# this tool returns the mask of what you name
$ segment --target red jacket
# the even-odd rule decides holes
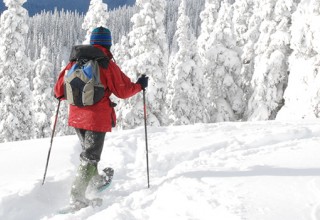
[[[68,124],[73,127],[82,129],[95,131],[100,132],[111,132],[112,126],[116,124],[116,117],[115,112],[112,106],[111,107],[110,95],[113,94],[122,99],[128,98],[134,95],[142,90],[140,84],[136,84],[131,82],[130,80],[111,59],[112,59],[112,54],[105,48],[96,44],[95,46],[100,49],[109,57],[110,61],[107,69],[100,67],[100,77],[101,81],[107,89],[104,96],[102,100],[95,104],[91,106],[79,107],[70,105],[69,111],[69,115]],[[54,88],[54,92],[56,97],[64,97],[64,76],[67,70],[71,68],[74,62],[70,62],[61,72],[57,81]]]

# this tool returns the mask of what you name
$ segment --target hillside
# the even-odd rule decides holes
[[[75,10],[81,13],[85,13],[87,12],[90,1],[86,0],[53,0],[55,1],[49,0],[27,0],[27,1],[24,5],[24,6],[28,11],[30,16],[31,16],[42,11],[43,10],[48,11],[52,11],[56,8],[59,10],[63,9],[68,10],[75,11]],[[110,10],[111,9],[117,8],[124,5],[133,5],[135,2],[135,0],[116,0],[118,1],[110,0],[103,0],[103,2],[107,3]],[[0,1],[0,13],[6,9],[5,5],[4,5],[3,1]]]
[[[256,122],[204,124],[171,127],[149,128],[149,150],[151,187],[147,190],[144,131],[141,127],[133,130],[117,131],[107,135],[100,168],[111,165],[115,170],[115,176],[111,188],[101,196],[105,200],[101,207],[84,209],[74,214],[66,215],[56,215],[57,210],[67,204],[70,185],[77,165],[80,146],[75,136],[58,137],[54,140],[46,182],[43,187],[41,183],[50,139],[42,139],[0,144],[1,177],[0,182],[0,219],[12,220],[85,219],[95,220],[106,219],[131,220],[160,220],[167,219],[184,220],[188,219],[199,220],[258,220],[311,220],[320,219],[320,150],[319,146],[320,136],[319,120],[314,121],[286,122]]]

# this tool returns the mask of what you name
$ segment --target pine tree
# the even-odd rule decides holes
[[[84,42],[82,43],[86,44],[90,44],[90,39],[91,33],[94,28],[99,27],[101,26],[106,27],[107,21],[109,17],[108,10],[108,6],[101,0],[91,0],[90,3],[88,11],[84,19],[84,21],[82,25],[82,28],[87,31],[86,37]]]
[[[203,19],[203,25],[207,23],[207,26],[212,27],[212,31],[207,29],[200,35],[199,40],[200,45],[199,50],[201,49],[202,59],[206,69],[206,79],[208,80],[210,89],[209,97],[212,104],[212,108],[210,112],[213,121],[227,121],[241,119],[245,107],[243,99],[244,94],[240,86],[241,83],[240,78],[241,63],[240,56],[240,50],[236,45],[236,38],[234,34],[234,28],[231,20],[232,16],[232,12],[230,4],[225,0],[221,5],[218,15],[215,21],[211,18],[210,20],[215,22],[213,24]],[[218,8],[218,3],[215,1],[211,8]],[[202,18],[206,14],[202,11]]]
[[[179,49],[173,58],[170,64],[168,74],[168,91],[167,98],[168,102],[169,116],[173,124],[188,124],[200,122],[208,122],[208,116],[206,113],[206,106],[204,105],[202,100],[206,98],[206,95],[204,89],[207,88],[204,82],[204,78],[200,68],[196,67],[196,57],[197,55],[195,38],[190,30],[190,22],[189,17],[186,16],[186,0],[181,0],[179,11],[179,17],[177,23],[177,27],[176,36]]]
[[[254,71],[251,83],[253,89],[253,93],[248,105],[248,112],[249,120],[264,120],[275,119],[276,115],[281,107],[283,106],[283,94],[287,85],[288,77],[287,71],[288,67],[288,57],[291,51],[289,47],[290,39],[290,29],[291,11],[294,6],[292,1],[289,3],[284,0],[266,0],[262,5],[260,12],[263,16],[261,17],[262,21],[260,28],[260,36],[255,47],[255,54],[256,52]]]
[[[245,0],[247,1],[240,0],[242,1],[237,1],[232,5],[233,9],[233,15],[232,20],[234,27],[234,32],[237,42],[237,46],[239,47],[243,47],[248,40],[248,36],[246,33],[248,32],[249,26],[249,22],[254,12],[254,7],[253,0]]]
[[[43,47],[41,51],[40,59],[36,60],[33,67],[33,71],[35,74],[33,81],[34,90],[33,88],[33,103],[32,110],[34,113],[34,119],[35,137],[38,138],[49,137],[51,133],[50,125],[51,121],[50,121],[53,113],[55,109],[53,105],[54,99],[52,94],[52,90],[54,81],[52,71],[53,73],[53,64],[48,61],[49,52],[47,48]]]
[[[207,65],[208,60],[206,58],[206,52],[211,46],[212,45],[208,45],[208,41],[210,37],[210,36],[214,30],[214,26],[216,21],[218,17],[218,13],[220,6],[219,1],[217,0],[206,0],[204,10],[200,13],[201,23],[201,32],[198,38],[198,42],[197,42],[199,54],[202,61],[204,65]]]
[[[132,26],[132,22],[130,22],[131,17],[136,13],[137,13],[137,7],[135,6],[125,6],[109,11],[109,17],[107,21],[107,26],[112,32],[113,43],[119,43],[122,37],[127,35],[131,30]]]
[[[26,0],[5,0],[4,3],[8,9],[1,14],[0,23],[0,53],[1,61],[0,70],[1,74],[0,83],[2,85],[0,89],[0,141],[14,141],[28,139],[32,136],[33,125],[32,120],[30,83],[28,77],[30,70],[30,60],[26,57],[25,50],[25,40],[28,29],[26,22],[28,18],[28,11],[22,7],[22,4],[26,2]]]
[[[285,104],[278,114],[277,119],[293,120],[298,119],[310,118],[312,119],[320,117],[320,103],[319,99],[320,89],[320,43],[320,23],[314,21],[318,21],[320,17],[320,2],[317,0],[302,0],[297,7],[297,10],[292,14],[291,37],[290,47],[293,51],[289,58],[289,73],[288,86],[284,94]]]
[[[240,73],[241,81],[241,87],[245,94],[245,102],[247,103],[253,93],[251,85],[252,74],[254,54],[254,50],[252,48],[253,44],[257,39],[256,33],[255,22],[259,23],[259,19],[256,19],[255,12],[255,7],[254,0],[248,0],[244,1],[237,1],[232,5],[233,9],[233,15],[232,20],[234,27],[237,46],[242,49],[242,56],[241,54],[242,65]]]
[[[128,50],[131,58],[127,63],[123,69],[131,78],[132,80],[136,80],[140,76],[144,74],[149,76],[149,87],[147,92],[148,112],[148,120],[151,125],[166,125],[166,117],[164,105],[165,101],[166,82],[165,77],[165,72],[168,54],[168,48],[165,33],[164,22],[166,1],[162,0],[137,0],[136,4],[140,11],[132,17],[133,27],[132,31],[128,34],[129,40],[129,46]],[[143,124],[143,116],[141,96],[138,95],[128,100],[128,109],[121,109],[121,118],[119,121],[122,127],[127,128],[131,128]]]
[[[241,81],[241,87],[244,92],[245,96],[245,102],[247,106],[248,104],[249,100],[252,96],[253,92],[253,88],[251,84],[255,63],[255,48],[256,43],[259,39],[260,33],[259,29],[262,21],[261,16],[259,12],[264,9],[259,8],[264,6],[262,4],[260,7],[260,1],[256,0],[249,0],[245,1],[238,1],[235,3],[236,15],[235,20],[237,17],[241,17],[235,24],[235,31],[237,38],[238,45],[242,48],[242,56],[241,54],[242,65],[240,73]],[[248,107],[246,107],[243,118],[245,120],[247,120],[249,116]],[[237,9],[239,3],[243,9]]]
[[[27,50],[29,55],[32,60],[36,60],[40,58],[40,53],[43,46],[47,47],[49,51],[48,61],[54,65],[53,73],[55,78],[56,73],[61,69],[61,64],[62,60],[67,61],[69,57],[71,47],[76,44],[80,44],[83,40],[85,35],[85,31],[81,28],[83,21],[83,16],[77,12],[63,11],[58,11],[56,10],[52,12],[50,11],[47,12],[43,11],[39,14],[37,14],[27,20],[30,28],[26,39],[27,43]]]
[[[114,53],[113,53],[115,61],[116,61],[117,65],[122,67],[126,64],[125,61],[131,59],[130,53],[128,52],[129,44],[128,39],[126,36],[122,36],[122,37],[119,43],[115,44],[113,48]],[[125,69],[127,69],[126,67]]]
[[[206,0],[204,10],[200,13],[201,25],[201,31],[199,36],[197,40],[197,47],[200,60],[198,60],[197,65],[202,67],[206,80],[208,83],[209,90],[212,90],[211,86],[209,82],[209,71],[208,67],[210,66],[210,62],[208,59],[207,52],[213,45],[208,43],[209,39],[214,30],[214,26],[216,21],[217,21],[220,5],[218,0]],[[217,109],[212,97],[207,97],[209,101],[207,110],[210,118],[210,122],[214,122],[216,119],[216,115]]]

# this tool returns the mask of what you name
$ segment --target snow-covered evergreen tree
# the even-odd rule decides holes
[[[240,51],[236,44],[236,38],[234,34],[233,24],[231,20],[232,14],[231,5],[225,0],[221,5],[217,19],[213,26],[213,31],[209,35],[206,42],[203,53],[203,58],[206,69],[206,77],[210,86],[210,95],[209,97],[212,105],[216,107],[216,112],[211,113],[211,114],[215,113],[214,121],[227,121],[241,119],[245,107],[243,98],[244,94],[239,85],[241,84],[240,79],[241,62],[240,57]]]
[[[114,59],[119,66],[124,68],[124,70],[125,61],[132,59],[131,58],[130,54],[128,50],[129,46],[128,38],[126,36],[122,36],[120,42],[114,45],[112,51],[114,51],[113,55],[114,57]]]
[[[249,0],[245,1],[237,1],[234,6],[236,15],[235,20],[239,15],[239,20],[235,21],[235,31],[237,38],[238,44],[242,49],[242,56],[241,54],[242,65],[240,73],[241,81],[241,87],[244,92],[245,96],[245,100],[246,106],[252,96],[253,90],[251,82],[253,74],[255,63],[255,45],[259,38],[260,34],[260,25],[262,21],[261,16],[259,13],[262,9],[259,8],[264,6],[260,4],[260,0]],[[243,118],[246,121],[248,117],[248,111],[246,107]],[[244,13],[242,17],[241,13]],[[242,6],[237,6],[239,4]]]
[[[84,21],[82,25],[82,28],[87,31],[85,41],[82,43],[87,44],[91,43],[90,42],[90,38],[92,30],[97,27],[104,26],[102,27],[107,27],[107,21],[109,17],[107,4],[102,1],[103,0],[91,0],[90,3],[88,11],[84,19]]]
[[[179,11],[179,17],[177,23],[177,27],[176,36],[179,49],[170,63],[168,74],[168,93],[167,95],[170,123],[177,124],[188,124],[200,122],[208,122],[208,116],[206,112],[207,106],[203,105],[207,97],[205,91],[206,87],[203,75],[200,68],[196,67],[196,61],[197,51],[195,38],[190,30],[190,22],[189,17],[186,16],[186,0],[181,0]]]
[[[302,0],[299,4],[296,11],[292,14],[291,39],[291,48],[293,51],[289,58],[289,73],[288,86],[284,94],[285,104],[278,114],[276,119],[282,119],[291,120],[305,118],[313,118],[320,117],[320,55],[320,2],[317,0]]]
[[[25,53],[25,41],[28,30],[28,26],[26,22],[28,18],[28,11],[22,7],[22,4],[26,2],[26,0],[3,0],[8,9],[1,14],[0,23],[0,55],[1,59],[0,72],[0,85],[1,83],[0,92],[0,141],[12,141],[28,139],[32,136],[33,127],[31,105],[31,94],[29,78],[31,64]]]
[[[246,34],[248,31],[250,18],[251,18],[254,12],[254,7],[253,1],[255,0],[241,0],[239,1],[235,1],[233,5],[232,4],[233,10],[233,15],[232,20],[234,27],[234,32],[237,42],[237,46],[239,47],[243,47],[247,41],[247,34]]]
[[[200,13],[201,23],[201,30],[200,35],[199,35],[197,44],[200,57],[204,65],[207,65],[208,60],[206,58],[206,51],[212,46],[208,44],[208,41],[210,37],[210,36],[214,30],[214,26],[216,21],[218,17],[218,13],[220,6],[219,1],[217,0],[206,0],[204,10]]]
[[[80,44],[83,40],[85,35],[85,31],[81,28],[83,21],[83,16],[76,12],[64,11],[60,11],[54,10],[53,12],[49,11],[47,12],[43,11],[39,14],[37,14],[32,17],[28,19],[29,32],[26,40],[27,44],[26,43],[28,54],[32,60],[36,60],[40,58],[40,53],[43,46],[47,47],[49,51],[48,61],[54,65],[54,78],[56,74],[61,68],[61,61],[68,61],[69,56],[71,47],[76,44]]]
[[[256,44],[255,49],[256,54],[254,72],[251,83],[252,83],[253,93],[248,105],[248,120],[265,120],[274,119],[279,110],[283,105],[283,94],[287,85],[288,77],[287,71],[288,67],[288,62],[287,60],[290,53],[290,34],[291,12],[295,7],[292,1],[289,2],[284,0],[265,0],[265,3],[261,2],[263,6],[260,11],[262,22],[260,28],[260,36]]]
[[[123,36],[127,36],[130,31],[131,31],[132,23],[130,21],[132,17],[136,12],[137,14],[137,7],[135,6],[124,6],[119,8],[108,11],[109,17],[107,21],[107,27],[111,30],[114,44],[119,43]]]
[[[136,4],[140,11],[132,17],[133,27],[132,31],[128,34],[129,40],[129,51],[131,59],[126,62],[128,62],[123,69],[134,81],[143,74],[149,76],[149,86],[147,90],[148,114],[148,122],[153,125],[163,125],[167,123],[165,108],[166,82],[165,77],[166,73],[165,70],[167,65],[168,47],[166,39],[164,23],[166,1],[162,0],[137,0]],[[122,127],[127,128],[131,128],[143,124],[143,112],[141,96],[138,95],[128,100],[127,108],[121,108],[121,119],[119,121]]]
[[[208,59],[207,54],[206,54],[209,49],[212,48],[212,44],[209,44],[209,40],[210,36],[213,32],[215,23],[218,17],[218,13],[220,6],[219,1],[217,0],[206,0],[204,10],[200,13],[201,25],[201,31],[197,41],[198,55],[199,53],[200,60],[198,60],[197,65],[198,67],[202,67],[202,69],[205,75],[206,80],[209,86],[208,90],[212,90],[210,83],[208,79],[208,71],[209,73],[208,67],[210,66],[210,62]],[[207,97],[209,101],[210,105],[209,103],[207,110],[210,118],[209,120],[213,123],[216,119],[216,106],[213,102],[211,97]]]
[[[55,108],[54,104],[54,99],[52,90],[54,82],[53,76],[52,71],[53,73],[53,64],[48,61],[49,52],[47,48],[43,47],[41,51],[40,59],[36,60],[33,67],[33,71],[35,75],[33,82],[33,103],[32,110],[34,113],[34,119],[35,137],[38,138],[49,137],[51,133],[50,124],[51,126],[51,118]]]

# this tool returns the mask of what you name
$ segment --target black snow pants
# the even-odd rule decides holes
[[[105,136],[106,132],[98,132],[81,129],[75,128],[77,134],[80,140],[82,148],[82,152],[79,157],[83,160],[88,162],[92,164],[97,164],[100,160],[101,155],[103,148]]]

